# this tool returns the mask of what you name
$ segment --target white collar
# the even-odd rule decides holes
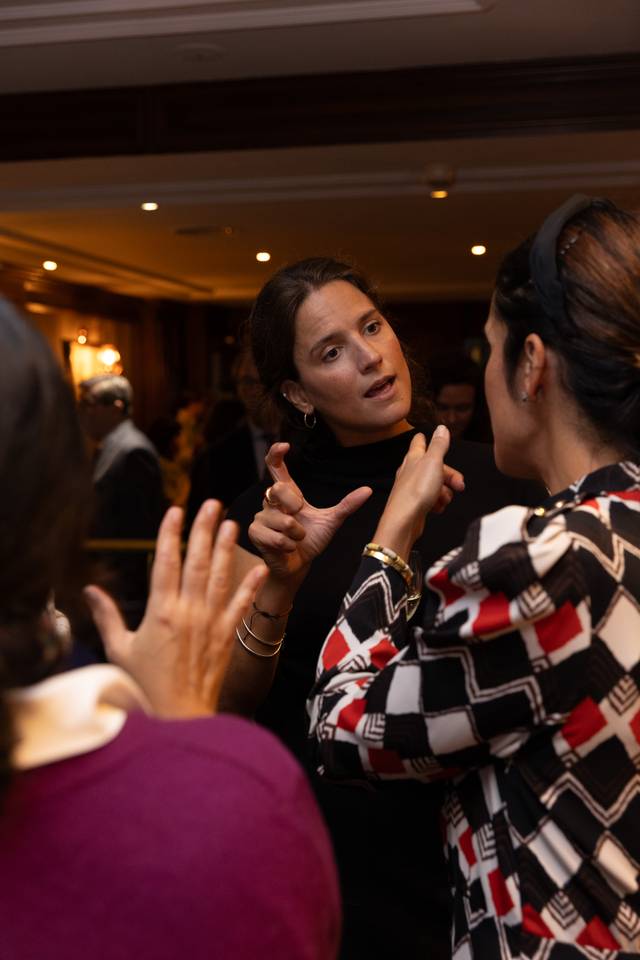
[[[138,710],[151,713],[151,708],[143,692],[121,668],[107,664],[96,664],[53,676],[37,684],[8,691],[7,701],[11,714],[17,741],[12,756],[12,763],[15,768],[25,770],[92,751],[113,740],[121,731],[129,711]]]

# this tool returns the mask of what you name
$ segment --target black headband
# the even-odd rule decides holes
[[[529,259],[531,278],[544,311],[549,318],[561,324],[565,318],[564,292],[559,277],[557,258],[557,240],[564,227],[573,216],[588,208],[597,201],[593,198],[578,194],[573,196],[547,217],[538,231],[531,249]]]

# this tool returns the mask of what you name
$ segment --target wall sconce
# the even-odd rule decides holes
[[[96,354],[96,359],[105,373],[114,373],[118,374],[122,372],[121,357],[120,353],[114,345],[110,344],[104,344],[99,347]]]

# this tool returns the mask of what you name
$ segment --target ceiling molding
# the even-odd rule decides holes
[[[362,72],[139,87],[0,95],[0,161],[88,156],[186,153],[351,143],[415,141],[593,131],[640,128],[640,56],[627,54],[603,57],[485,63]]]
[[[8,259],[19,257],[25,251],[47,257],[63,257],[69,269],[87,271],[91,276],[91,282],[99,284],[116,281],[125,282],[138,281],[147,292],[147,296],[192,297],[211,299],[214,292],[211,288],[108,258],[94,255],[73,247],[17,231],[1,228],[0,233],[0,250],[4,256],[8,253]]]
[[[318,201],[340,198],[351,199],[414,196],[426,196],[429,189],[423,168],[413,168],[404,170],[382,171],[370,170],[345,174],[290,175],[275,177],[226,178],[152,183],[99,184],[58,188],[34,188],[32,184],[0,190],[0,210],[10,212],[38,210],[137,209],[143,196],[151,195],[161,206],[176,206],[252,204],[268,202]],[[558,189],[640,187],[640,160],[501,166],[460,167],[455,172],[455,182],[451,188],[451,195],[501,194]]]
[[[279,27],[291,27],[424,17],[432,15],[478,13],[493,6],[494,0],[364,0],[296,0],[201,0],[71,0],[57,2],[0,4],[0,47],[49,44],[154,36],[195,34]]]

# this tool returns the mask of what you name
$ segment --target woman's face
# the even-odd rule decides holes
[[[494,454],[497,466],[502,472],[515,477],[529,477],[533,475],[528,460],[528,451],[530,440],[522,403],[518,399],[518,372],[512,389],[509,385],[504,357],[504,347],[506,336],[506,326],[496,313],[493,303],[485,327],[485,333],[490,349],[489,357],[485,370],[485,391],[494,439]]]
[[[295,321],[294,361],[299,374],[299,381],[285,381],[281,389],[301,413],[315,411],[321,415],[340,443],[346,446],[386,439],[408,429],[407,417],[411,403],[411,381],[406,361],[395,333],[367,296],[347,281],[338,280],[312,292],[299,309]]]

